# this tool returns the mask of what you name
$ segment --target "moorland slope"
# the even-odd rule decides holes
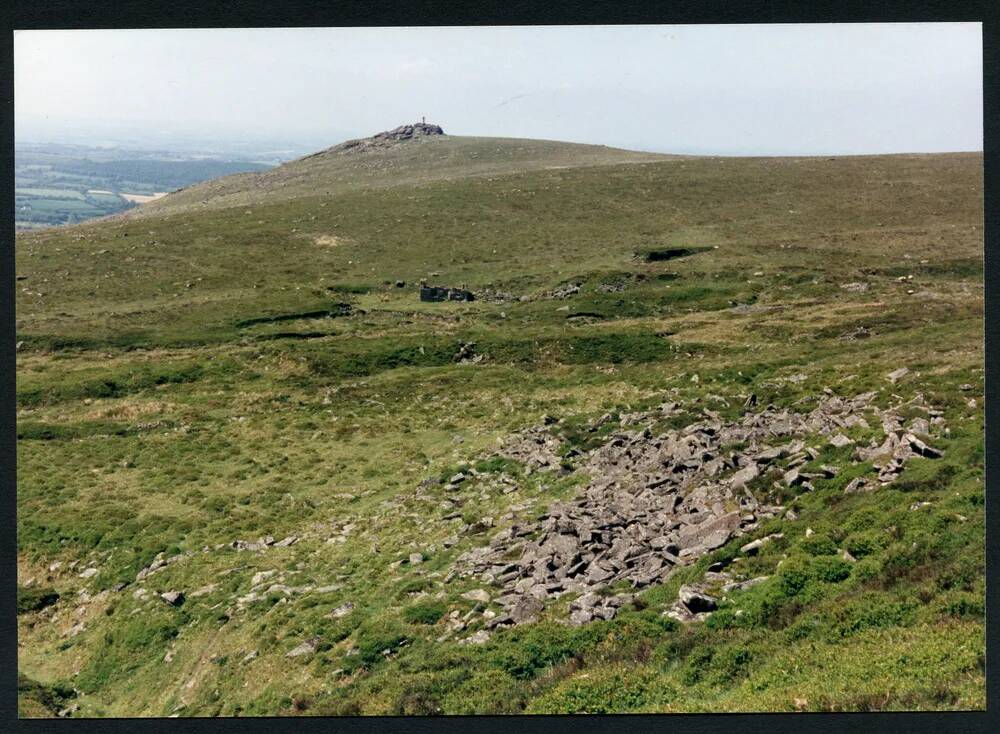
[[[984,633],[982,156],[967,154],[818,158],[684,158],[550,142],[441,135],[356,151],[334,148],[261,174],[236,175],[179,191],[124,216],[17,237],[19,670],[22,715],[124,716],[293,714],[955,709],[984,707]],[[422,302],[418,282],[473,290],[472,302]]]

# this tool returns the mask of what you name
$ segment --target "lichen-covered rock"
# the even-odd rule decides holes
[[[694,614],[713,611],[717,608],[717,600],[713,597],[692,586],[684,585],[680,587],[678,596],[681,602]]]
[[[314,637],[303,642],[286,653],[286,657],[292,658],[306,655],[314,653],[316,650],[320,641],[319,637]]]

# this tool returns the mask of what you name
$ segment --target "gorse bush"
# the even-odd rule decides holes
[[[851,564],[840,558],[827,556],[824,556],[813,559],[811,566],[812,577],[824,583],[837,583],[846,580],[851,574],[852,569]]]
[[[555,664],[563,662],[575,655],[585,653],[587,649],[597,644],[606,632],[606,625],[599,622],[572,631],[549,624],[530,625],[524,628],[517,628],[504,635],[503,644],[490,645],[490,659],[496,666],[516,679],[527,680],[534,678],[543,670]]]
[[[833,555],[837,553],[837,547],[835,542],[828,537],[821,535],[815,535],[801,541],[800,546],[805,552],[813,556]]]

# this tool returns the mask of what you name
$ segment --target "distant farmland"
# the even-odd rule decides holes
[[[18,231],[75,223],[123,211],[163,196],[168,192],[209,179],[234,173],[267,170],[268,164],[245,160],[229,160],[186,157],[160,151],[156,153],[50,145],[17,148],[15,155],[15,218]]]

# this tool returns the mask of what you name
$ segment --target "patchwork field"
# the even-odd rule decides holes
[[[161,151],[131,151],[110,147],[91,148],[61,145],[23,144],[16,147],[14,164],[15,186],[15,224],[18,232],[80,222],[121,212],[159,197],[164,192],[237,171],[258,171],[267,169],[267,165],[244,160],[238,161],[206,159]]]
[[[22,716],[141,716],[984,709],[984,592],[982,155],[970,154],[819,158],[684,158],[543,141],[438,136],[353,155],[334,149],[258,174],[240,174],[189,187],[113,219],[17,235],[19,686]],[[419,281],[473,290],[472,302],[422,302]],[[500,549],[486,567],[471,562]]]

